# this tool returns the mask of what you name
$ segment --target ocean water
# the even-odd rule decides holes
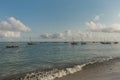
[[[102,61],[107,60],[113,58],[120,57],[120,44],[110,44],[104,45],[99,43],[95,43],[87,42],[87,44],[86,45],[82,45],[79,43],[76,45],[72,45],[69,43],[55,43],[51,42],[43,43],[36,42],[35,45],[26,45],[28,44],[24,42],[22,43],[0,43],[0,80],[4,79],[8,80],[9,77],[9,80],[15,78],[15,80],[20,80],[21,77],[21,79],[22,80],[54,80],[57,76],[58,78],[69,74],[73,74],[73,73],[81,70],[83,66],[87,65],[88,64],[92,64],[97,61]],[[7,45],[13,45],[11,44],[19,45],[19,48],[6,48]],[[23,75],[21,76],[21,74],[25,74]],[[29,78],[29,79],[26,78],[30,77]],[[17,75],[17,79],[16,77]],[[36,77],[38,78],[35,78]]]

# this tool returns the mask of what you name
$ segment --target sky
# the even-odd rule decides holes
[[[26,41],[30,37],[35,41],[44,41],[49,40],[47,41],[56,40],[69,40],[73,37],[77,40],[84,40],[82,39],[89,40],[98,40],[100,39],[105,40],[106,36],[110,41],[114,36],[114,40],[118,39],[119,41],[120,23],[120,0],[0,0],[0,41],[10,40],[21,41]]]

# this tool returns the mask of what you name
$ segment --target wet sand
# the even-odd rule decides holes
[[[84,69],[79,72],[65,76],[61,78],[55,79],[56,80],[120,80],[120,60],[113,60],[115,61],[111,61],[102,63],[95,63],[97,64],[87,66],[83,68]]]

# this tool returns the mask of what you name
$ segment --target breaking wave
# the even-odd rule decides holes
[[[55,69],[48,71],[38,72],[34,72],[26,74],[25,76],[21,78],[13,79],[11,80],[53,80],[57,78],[60,78],[67,75],[75,73],[82,70],[84,67],[95,64],[95,63],[99,63],[106,62],[110,61],[114,59],[117,60],[115,59],[120,59],[120,58],[114,58],[110,57],[105,59],[104,57],[102,60],[93,61],[85,64],[80,65],[76,65],[72,67],[67,68],[69,67],[62,69]],[[98,56],[97,59],[99,59]]]

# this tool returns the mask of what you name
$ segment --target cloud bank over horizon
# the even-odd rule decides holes
[[[92,20],[94,21],[89,21],[85,23],[84,28],[86,30],[82,31],[84,30],[79,30],[73,33],[74,30],[67,30],[63,32],[57,33],[59,32],[55,33],[54,32],[52,33],[41,34],[40,37],[40,38],[45,39],[53,39],[51,40],[59,39],[63,39],[61,40],[65,39],[69,39],[74,38],[78,40],[115,40],[119,39],[120,40],[119,34],[120,32],[120,24],[118,23],[113,23],[109,25],[103,24],[99,22],[99,21],[104,14],[100,14],[102,15],[96,15]]]
[[[17,38],[21,37],[21,32],[28,32],[32,30],[24,24],[19,20],[18,20],[13,17],[9,17],[6,21],[0,21],[0,37],[7,38]]]
[[[72,36],[72,34],[71,30],[67,30],[61,33],[56,33],[48,34],[50,33],[42,34],[40,36],[41,38],[46,39],[66,39],[64,38]]]
[[[73,31],[69,30],[66,30],[66,31],[58,33],[48,33],[40,35],[40,38],[46,41],[49,40],[47,41],[51,40],[56,41],[56,40],[61,41],[72,41],[72,38],[74,38],[74,41],[108,41],[106,40],[110,41],[113,41],[120,40],[120,38],[119,33],[114,32],[116,33],[101,32],[97,31],[98,32],[94,31],[80,31],[80,30],[75,32],[74,34]]]
[[[96,23],[92,21],[88,22],[86,22],[85,25],[87,29],[88,30],[94,32],[98,32],[111,33],[119,33],[120,31],[120,24],[119,23],[111,24],[112,25],[107,25],[100,23]]]

